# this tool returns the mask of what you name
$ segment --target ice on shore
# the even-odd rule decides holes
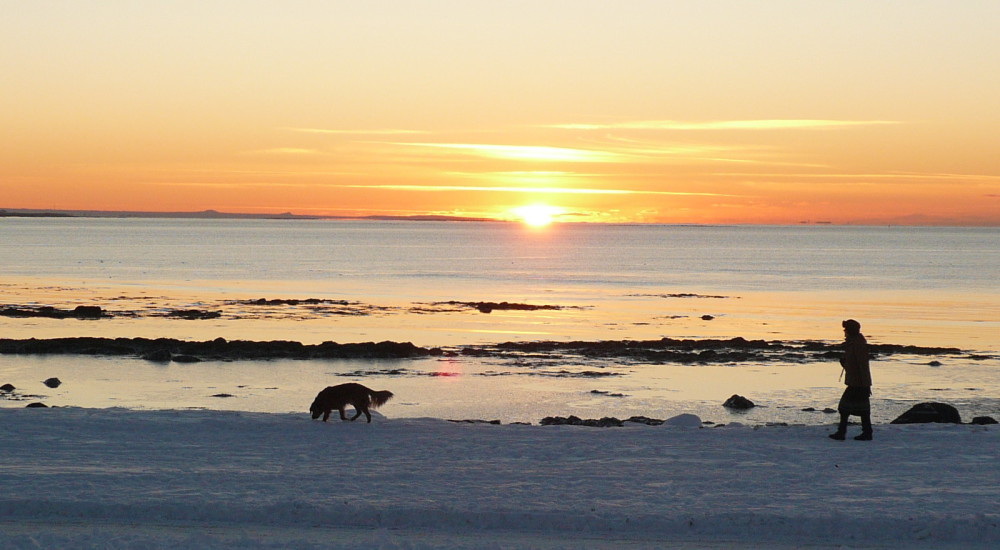
[[[775,548],[798,547],[989,548],[1000,544],[1000,467],[1000,431],[994,426],[948,425],[877,425],[873,442],[831,441],[826,426],[697,427],[688,419],[658,426],[631,424],[621,428],[453,423],[436,419],[375,419],[373,424],[311,421],[307,415],[187,410],[157,411],[64,408],[42,409],[0,409],[0,539],[4,548],[147,548],[151,547],[206,548],[654,548]]]

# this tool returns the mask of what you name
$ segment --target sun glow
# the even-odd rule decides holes
[[[545,205],[528,205],[513,209],[512,212],[519,217],[526,224],[533,227],[544,227],[554,222],[556,217],[563,212],[562,208]]]

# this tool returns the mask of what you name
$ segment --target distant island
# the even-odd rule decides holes
[[[342,216],[300,215],[287,212],[278,214],[268,213],[229,213],[210,209],[196,212],[164,212],[130,211],[78,210],[53,210],[0,208],[0,217],[65,218],[173,218],[196,219],[267,219],[290,220],[331,220],[336,219],[351,220],[398,221],[460,221],[493,222],[504,221],[491,218],[483,218],[435,215],[391,216],[378,215],[364,216]]]

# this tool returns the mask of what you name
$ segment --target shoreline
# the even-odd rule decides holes
[[[376,342],[340,343],[329,341],[313,344],[284,340],[263,341],[215,339],[200,341],[169,338],[117,337],[68,337],[56,338],[0,339],[0,355],[73,355],[134,357],[156,362],[184,362],[288,359],[402,359],[457,355],[506,359],[572,357],[654,364],[674,363],[687,364],[706,364],[780,361],[802,363],[831,360],[841,354],[841,344],[818,341],[747,340],[741,337],[726,339],[685,339],[663,338],[656,340],[537,341],[463,345],[447,347],[421,347],[409,342],[384,341]],[[980,354],[952,347],[935,347],[893,344],[870,344],[872,360],[883,360],[894,355],[951,356],[974,361],[998,359],[992,355]]]

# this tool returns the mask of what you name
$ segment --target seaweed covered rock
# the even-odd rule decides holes
[[[624,422],[614,417],[604,417],[600,419],[581,419],[573,414],[568,417],[545,417],[540,421],[540,425],[568,425],[598,427],[620,427],[624,426]]]

